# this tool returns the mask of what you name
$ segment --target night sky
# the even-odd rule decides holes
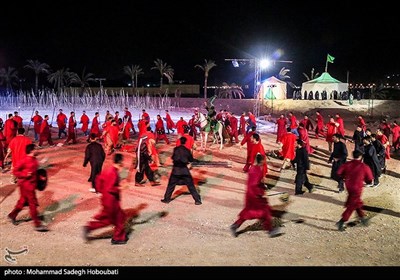
[[[109,80],[130,80],[122,71],[124,65],[139,64],[146,74],[139,77],[139,86],[145,83],[155,83],[159,81],[159,71],[150,70],[155,59],[160,58],[175,69],[174,80],[183,80],[187,83],[203,83],[204,72],[194,68],[194,64],[203,64],[205,58],[213,60],[219,65],[210,71],[209,84],[215,85],[223,82],[252,85],[255,71],[247,64],[235,69],[230,62],[225,62],[224,58],[249,58],[269,56],[279,60],[293,60],[292,64],[278,62],[270,69],[262,73],[263,78],[277,74],[282,67],[290,68],[291,81],[299,85],[305,80],[303,72],[309,74],[313,66],[320,73],[324,71],[327,52],[336,59],[328,68],[331,75],[345,83],[348,70],[350,74],[350,82],[376,82],[389,74],[398,74],[400,70],[400,21],[395,8],[388,6],[362,6],[350,3],[297,1],[296,5],[288,1],[185,1],[183,5],[170,1],[109,1],[105,3],[80,1],[55,1],[51,4],[34,1],[30,3],[15,1],[2,5],[0,19],[0,68],[10,66],[18,68],[21,76],[29,70],[23,69],[27,59],[37,59],[50,65],[53,71],[64,67],[80,74],[83,68],[99,77],[105,77]]]

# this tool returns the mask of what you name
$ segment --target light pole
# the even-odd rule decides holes
[[[105,78],[96,78],[93,80],[98,81],[99,81],[99,85],[101,91],[102,88],[102,81],[105,81],[107,79]]]

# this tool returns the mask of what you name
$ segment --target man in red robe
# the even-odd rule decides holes
[[[13,115],[11,114],[9,114],[7,119],[4,124],[4,135],[6,139],[5,146],[4,148],[7,149],[8,146],[12,139],[16,136],[17,132],[17,122],[13,120]]]
[[[247,146],[247,154],[246,163],[242,170],[247,173],[251,164],[248,163],[252,160],[250,160],[251,152],[253,144],[251,140],[252,136],[252,135],[256,133],[256,127],[252,127],[251,131],[249,133],[245,134],[245,136],[242,140],[240,144],[240,149],[246,142]]]
[[[392,145],[394,148],[396,153],[400,148],[400,126],[398,125],[396,119],[393,123],[392,134]]]
[[[229,121],[231,129],[230,134],[230,142],[233,143],[233,139],[235,139],[235,143],[239,143],[238,134],[238,120],[235,115],[234,113],[230,113],[229,116]]]
[[[308,153],[308,154],[312,154],[314,151],[310,144],[308,130],[304,127],[304,123],[300,123],[298,128],[299,138],[301,140],[304,142],[304,147]]]
[[[13,120],[17,122],[17,128],[22,128],[23,126],[23,120],[21,116],[20,118],[18,111],[15,111],[14,114]]]
[[[66,129],[67,117],[63,112],[63,110],[61,109],[59,109],[59,114],[57,116],[56,120],[59,130],[58,134],[58,138],[61,139],[61,134],[64,134],[67,138],[67,134],[65,130]]]
[[[188,126],[187,122],[182,118],[184,117],[179,117],[181,118],[177,121],[176,125],[177,131],[177,138],[180,138],[184,133],[184,128]]]
[[[118,144],[119,134],[119,128],[116,123],[114,119],[111,120],[111,125],[107,126],[104,130],[102,135],[104,139],[105,147],[105,151],[107,155],[111,155],[115,148],[117,148]]]
[[[287,133],[282,137],[281,146],[283,161],[280,171],[284,170],[287,166],[291,167],[291,162],[295,157],[295,147],[297,138],[295,134],[293,134],[291,129],[289,126],[287,129]]]
[[[254,114],[250,111],[248,111],[248,117],[247,122],[248,126],[247,127],[246,132],[247,134],[252,127],[257,127],[256,120],[256,118]]]
[[[139,138],[143,137],[146,133],[148,125],[149,127],[149,122],[147,122],[142,116],[142,119],[138,121]]]
[[[250,165],[253,165],[256,159],[257,154],[262,154],[260,155],[266,156],[265,150],[261,142],[261,139],[259,134],[255,133],[251,136],[252,145],[251,152],[249,159],[251,160],[247,163]],[[266,176],[268,171],[268,170],[267,166],[266,161],[263,166],[263,176]]]
[[[11,170],[16,169],[15,168],[18,164],[26,155],[25,150],[26,152],[26,146],[30,144],[32,144],[32,142],[30,138],[24,135],[25,131],[26,130],[22,127],[23,128],[18,128],[18,132],[17,136],[12,139],[8,147],[7,155],[5,157],[5,161],[11,153],[12,165],[12,166]],[[15,183],[15,178],[13,178],[13,182]]]
[[[51,132],[50,127],[48,123],[49,117],[48,115],[45,115],[41,125],[40,132],[39,142],[38,147],[41,148],[44,141],[47,141],[50,146],[54,146],[54,144],[51,138]]]
[[[191,151],[192,154],[194,152],[192,151],[196,148],[194,138],[188,134],[188,128],[186,128],[182,137],[184,137],[186,138],[185,147]],[[176,142],[176,147],[179,147],[181,144],[181,138],[178,138]]]
[[[281,114],[279,118],[276,120],[277,128],[277,136],[276,143],[281,142],[282,138],[286,133],[287,131],[286,126],[287,128],[287,120],[283,114]]]
[[[47,227],[41,224],[38,214],[37,209],[38,203],[35,191],[37,186],[37,176],[38,162],[35,156],[35,148],[34,144],[30,144],[25,147],[25,157],[14,167],[13,173],[18,179],[18,184],[20,188],[20,197],[16,205],[12,211],[8,215],[8,219],[15,225],[19,224],[16,220],[18,213],[22,210],[24,206],[29,206],[30,214],[35,226],[35,230],[41,232],[48,231]]]
[[[125,114],[124,117],[127,116],[129,117],[129,120],[128,121],[130,122],[132,131],[133,131],[133,134],[137,134],[136,133],[133,123],[132,119],[132,115],[130,111],[129,112],[128,107],[125,107],[124,112],[125,110]]]
[[[120,186],[120,177],[118,172],[123,168],[123,154],[114,154],[113,165],[101,172],[96,178],[96,189],[102,194],[101,201],[103,209],[98,214],[94,216],[95,221],[91,221],[83,228],[85,241],[90,241],[89,233],[94,230],[108,226],[112,224],[115,227],[113,236],[110,243],[114,245],[122,244],[126,244],[128,240],[128,237],[125,231],[124,227],[126,216],[120,205],[121,197],[120,190],[125,188],[124,186]]]
[[[317,112],[316,110],[316,123],[315,136],[318,140],[318,137],[319,135],[323,137],[325,137],[324,128],[324,121],[323,117],[318,110]]]
[[[173,130],[171,131],[174,132],[175,124],[172,119],[170,115],[168,110],[165,110],[166,114],[166,116],[164,120],[166,121],[167,130],[167,134],[169,134],[169,130]]]
[[[2,131],[3,130],[0,126],[0,170],[1,172],[4,168],[4,156],[5,158],[4,149],[6,139]]]
[[[200,125],[196,124],[195,119],[195,115],[192,115],[192,117],[189,121],[188,124],[189,128],[189,132],[190,136],[192,136],[195,141],[197,137],[197,127],[200,127],[198,126]]]
[[[159,140],[163,140],[168,144],[169,144],[169,140],[165,134],[164,123],[160,115],[157,115],[157,121],[155,126],[155,130],[156,138],[155,140],[157,144]]]
[[[261,154],[257,155],[255,164],[250,167],[247,182],[247,186],[245,198],[245,205],[244,209],[240,212],[238,216],[238,220],[233,223],[230,227],[231,232],[234,237],[237,237],[238,235],[237,229],[247,220],[256,219],[260,219],[262,222],[264,230],[269,232],[270,237],[275,237],[280,235],[278,228],[273,228],[272,221],[271,208],[266,197],[264,197],[266,179],[263,175],[263,167],[265,163],[265,156]]]
[[[147,113],[145,109],[142,109],[142,119],[143,117],[146,121],[150,122],[150,117],[148,113]]]
[[[70,117],[68,121],[68,136],[65,142],[67,144],[69,144],[69,141],[72,140],[72,144],[76,144],[77,143],[76,138],[76,129],[77,123],[75,118],[75,114],[76,113],[72,112],[70,113]]]
[[[130,130],[132,129],[131,125],[131,121],[130,123],[129,120],[128,116],[124,116],[121,130],[122,132],[122,136],[123,140],[129,140],[130,138]]]
[[[40,116],[38,111],[35,111],[35,116],[31,118],[32,123],[33,121],[34,127],[34,137],[35,141],[38,141],[40,133],[40,129],[43,118]]]
[[[353,153],[353,160],[343,164],[337,171],[337,175],[344,179],[346,188],[348,192],[348,196],[347,200],[345,204],[346,208],[342,215],[342,217],[336,225],[340,231],[344,231],[345,229],[344,223],[349,220],[350,217],[353,212],[356,211],[363,225],[368,225],[368,221],[365,217],[364,211],[362,210],[363,202],[361,198],[362,192],[364,188],[364,181],[368,184],[371,183],[374,178],[372,174],[371,169],[365,163],[361,162],[362,157],[362,153],[356,149]]]
[[[345,131],[343,118],[341,118],[341,116],[337,113],[336,112],[335,119],[336,117],[335,122],[338,123],[337,132],[338,133],[344,138],[345,136]]]
[[[376,132],[376,139],[380,141],[385,148],[385,157],[387,160],[391,158],[390,155],[390,148],[389,138],[385,135],[381,129],[377,129]]]
[[[327,127],[326,140],[328,143],[328,148],[329,152],[332,152],[333,142],[333,136],[338,133],[337,130],[337,129],[339,125],[338,122],[337,124],[332,116],[329,121],[326,125]]]
[[[245,112],[243,112],[240,117],[239,124],[240,122],[239,134],[243,135],[243,137],[245,136],[246,132],[246,123],[245,114],[246,116]]]
[[[298,133],[297,129],[298,125],[297,119],[294,115],[293,112],[289,112],[288,117],[289,115],[289,122],[291,130],[292,133],[297,137],[299,136]]]
[[[304,125],[304,127],[307,131],[314,130],[314,127],[311,121],[308,116],[309,115],[304,115],[304,116],[303,120],[299,123],[303,123]]]
[[[90,121],[88,116],[87,116],[85,111],[84,110],[80,119],[80,122],[82,125],[81,129],[84,134],[84,136],[88,136],[89,135],[89,131],[88,129],[89,123]]]
[[[100,136],[99,121],[99,112],[97,112],[96,111],[95,116],[92,121],[92,124],[90,133],[92,134],[96,134],[97,138],[98,137]]]
[[[364,132],[365,133],[367,127],[365,121],[361,115],[359,115],[358,118],[358,124],[362,129]]]

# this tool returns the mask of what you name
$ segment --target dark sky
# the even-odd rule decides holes
[[[372,6],[338,2],[300,1],[295,5],[292,1],[242,0],[216,1],[184,1],[185,5],[172,1],[110,1],[106,3],[81,1],[53,1],[52,5],[44,1],[22,1],[11,1],[7,4],[2,4],[0,19],[0,68],[9,66],[16,67],[22,75],[26,71],[22,67],[28,59],[37,59],[50,65],[53,71],[65,67],[80,74],[84,67],[98,77],[113,79],[129,78],[121,72],[124,65],[139,64],[146,74],[139,77],[139,84],[159,81],[159,73],[151,68],[155,59],[160,58],[175,69],[175,80],[184,80],[188,83],[203,83],[203,71],[194,68],[194,64],[202,64],[205,58],[215,60],[218,66],[211,70],[209,84],[219,84],[223,82],[252,85],[254,77],[253,69],[247,64],[235,69],[225,58],[250,58],[277,55],[276,60],[292,60],[293,64],[279,63],[262,74],[263,78],[277,74],[282,66],[291,69],[290,76],[297,85],[304,81],[303,72],[309,74],[312,67],[323,73],[327,52],[336,58],[334,63],[328,65],[331,75],[345,82],[347,71],[350,71],[350,82],[362,82],[377,81],[388,74],[398,74],[400,70],[400,21],[395,8],[387,5]]]

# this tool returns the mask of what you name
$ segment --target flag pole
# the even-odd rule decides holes
[[[325,72],[327,72],[328,64],[328,54],[326,60]]]

